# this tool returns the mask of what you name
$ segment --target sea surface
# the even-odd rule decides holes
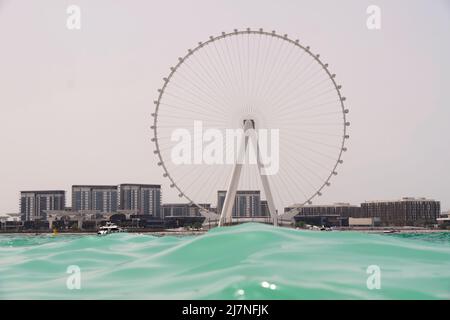
[[[123,233],[104,236],[88,235],[0,235],[0,299],[450,299],[450,233],[410,234],[371,234],[355,232],[324,232],[289,229],[254,223],[250,223],[237,226],[213,229],[201,236],[157,237],[147,234]]]

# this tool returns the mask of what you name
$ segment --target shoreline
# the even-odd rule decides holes
[[[23,231],[15,232],[9,232],[11,231],[6,232],[0,231],[0,235],[20,235],[29,236],[52,235],[72,235],[70,236],[79,235],[97,235],[97,231],[82,231],[78,232],[70,231],[58,231],[56,234],[51,231],[39,231],[33,232],[35,231],[29,232],[30,231],[22,232]],[[137,231],[134,230],[130,231],[121,232],[121,233],[144,234],[159,236],[175,236],[182,235],[184,236],[205,234],[208,230],[202,230],[194,231],[190,230],[182,231],[169,231],[165,230],[161,231]]]
[[[358,232],[364,233],[387,234],[416,234],[439,233],[450,232],[450,230],[442,229],[411,228],[404,227],[394,228],[396,227],[382,227],[378,228],[337,228],[330,232]],[[128,230],[123,233],[147,234],[157,236],[192,236],[201,235],[206,233],[211,229],[191,230],[166,230],[145,229],[143,230]],[[0,230],[0,235],[21,235],[28,236],[51,235],[68,235],[72,236],[77,235],[97,235],[97,231],[58,231],[56,234],[50,230],[26,231],[8,231]],[[282,227],[284,228],[302,231],[310,231],[325,232],[318,230],[313,230],[300,228]],[[331,231],[324,231],[327,232]]]

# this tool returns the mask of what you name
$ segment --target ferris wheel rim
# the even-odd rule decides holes
[[[178,192],[179,199],[183,197],[188,200],[190,205],[194,205],[203,210],[209,211],[209,210],[190,198],[178,185],[170,173],[161,154],[158,137],[158,111],[166,88],[173,76],[189,57],[193,55],[198,51],[209,44],[227,37],[236,36],[246,34],[255,34],[265,36],[269,36],[286,41],[296,46],[304,51],[318,63],[326,73],[328,77],[332,82],[334,89],[337,93],[342,114],[343,120],[343,132],[340,145],[340,149],[337,158],[331,171],[324,181],[320,186],[312,195],[299,205],[312,204],[313,199],[322,195],[321,191],[327,186],[330,186],[330,182],[332,177],[337,174],[337,169],[339,165],[343,163],[342,156],[347,150],[345,143],[349,137],[347,127],[351,126],[347,119],[346,115],[349,111],[343,102],[347,99],[341,93],[341,86],[336,83],[336,74],[332,74],[328,68],[328,64],[322,62],[319,54],[314,54],[311,50],[309,46],[303,46],[298,39],[294,40],[289,38],[287,34],[280,35],[274,31],[265,31],[261,28],[254,30],[247,28],[244,30],[235,29],[231,32],[222,32],[217,36],[210,36],[208,40],[204,42],[200,42],[192,49],[188,49],[188,53],[183,56],[178,58],[178,62],[174,67],[170,67],[170,72],[168,76],[163,78],[163,86],[157,90],[158,94],[158,99],[152,102],[155,104],[155,111],[151,114],[153,118],[153,124],[150,129],[153,130],[153,136],[151,140],[155,143],[155,150],[152,152],[158,156],[158,166],[162,167],[164,172],[162,177],[170,179],[170,188],[175,188]]]

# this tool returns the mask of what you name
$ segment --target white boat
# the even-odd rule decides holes
[[[97,233],[99,235],[106,235],[112,233],[125,232],[125,230],[113,223],[109,222],[107,222],[106,225],[100,227]]]

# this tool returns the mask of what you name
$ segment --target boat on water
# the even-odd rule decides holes
[[[125,232],[127,231],[120,227],[119,228],[116,224],[109,222],[107,222],[106,225],[100,227],[97,232],[98,235],[105,235],[113,233]]]
[[[384,232],[382,233],[388,234],[392,233],[396,233],[400,231],[393,229],[389,230],[382,231]]]

